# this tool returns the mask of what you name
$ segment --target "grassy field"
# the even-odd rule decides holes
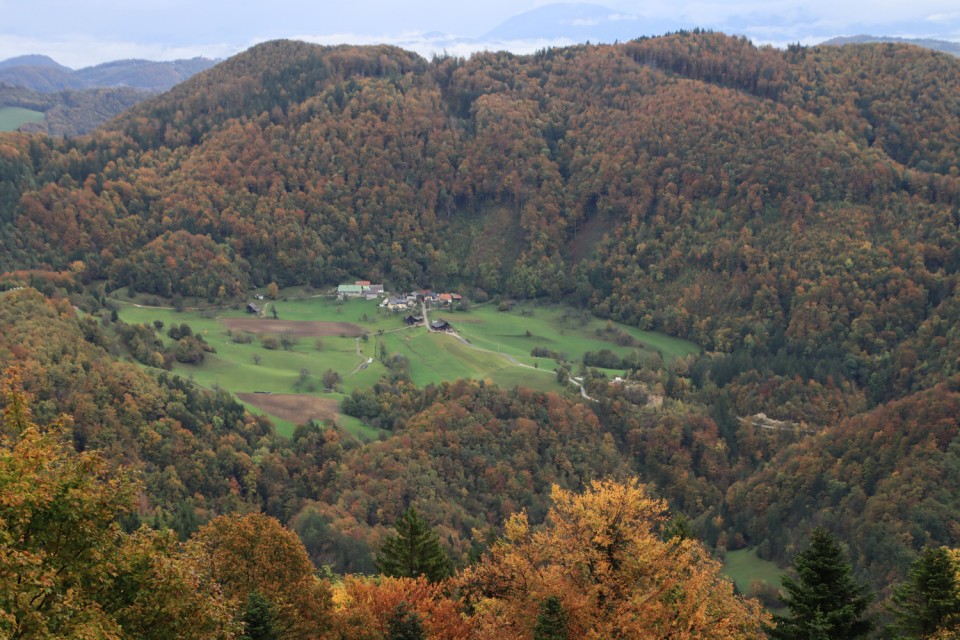
[[[0,131],[14,131],[23,124],[31,122],[38,122],[43,120],[46,115],[42,112],[16,107],[0,107]]]
[[[355,389],[369,388],[387,371],[379,359],[381,352],[406,356],[412,381],[419,385],[469,378],[487,380],[504,387],[520,385],[544,391],[562,391],[554,376],[555,360],[530,356],[532,348],[541,347],[564,353],[573,363],[582,359],[584,352],[608,349],[622,357],[638,349],[649,357],[658,356],[666,361],[697,351],[695,344],[608,322],[562,306],[519,305],[508,311],[500,311],[492,304],[475,306],[469,313],[431,310],[428,317],[450,321],[466,343],[454,336],[427,332],[423,327],[406,328],[402,321],[406,314],[381,311],[374,301],[354,300],[343,302],[320,296],[264,302],[267,319],[272,317],[275,308],[279,320],[342,323],[354,323],[367,335],[356,338],[342,334],[294,338],[288,349],[266,349],[263,341],[284,336],[255,335],[227,329],[225,321],[230,318],[253,318],[242,309],[194,310],[178,312],[170,308],[139,306],[145,298],[119,299],[121,320],[128,323],[164,323],[162,332],[167,347],[173,342],[166,334],[172,325],[186,324],[217,350],[198,365],[174,363],[174,372],[209,388],[220,387],[233,393],[306,394],[338,401]],[[362,440],[378,435],[351,417],[339,415],[336,423]],[[320,380],[327,369],[337,372],[342,380],[336,391],[326,392]],[[280,433],[291,434],[294,424],[273,416]],[[633,345],[624,345],[623,334],[630,335]],[[245,402],[254,412],[263,412]]]
[[[469,313],[455,313],[444,317],[453,324],[459,333],[475,345],[508,354],[527,364],[532,364],[537,360],[529,355],[534,347],[542,347],[566,354],[568,359],[574,362],[581,361],[585,352],[607,349],[623,357],[639,348],[651,355],[658,352],[665,362],[699,351],[698,347],[686,341],[660,334],[605,321],[589,314],[559,305],[547,306],[517,305],[508,311],[500,311],[492,304],[475,306]],[[618,344],[616,340],[618,331],[631,337],[635,341],[633,346]]]
[[[376,359],[364,368],[357,368],[373,356],[374,340],[325,336],[321,338],[299,338],[289,350],[265,348],[256,336],[247,344],[235,342],[221,320],[228,317],[250,317],[242,311],[226,310],[218,312],[177,312],[171,309],[147,308],[121,303],[120,317],[127,323],[151,323],[156,320],[164,322],[163,335],[167,346],[173,341],[165,335],[173,324],[186,324],[216,349],[216,353],[207,355],[201,365],[175,363],[173,371],[208,388],[218,386],[234,393],[268,392],[273,393],[305,393],[339,400],[353,389],[372,386],[386,371]],[[339,392],[323,392],[321,378],[328,368],[338,372],[343,379]],[[336,421],[340,426],[365,439],[372,435],[360,422],[341,415]],[[290,435],[295,425],[271,415],[280,433]],[[286,319],[288,312],[301,304],[278,302],[278,315]],[[264,413],[248,403],[243,403],[255,413]],[[301,376],[301,371],[308,373],[305,378]]]
[[[724,558],[723,573],[732,579],[741,593],[749,593],[751,583],[758,580],[766,582],[772,586],[780,588],[783,571],[775,563],[761,559],[757,555],[755,549],[743,549],[727,552]]]

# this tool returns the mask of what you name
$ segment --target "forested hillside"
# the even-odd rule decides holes
[[[906,45],[760,49],[741,39],[697,31],[620,44],[551,49],[523,57],[500,52],[430,61],[392,47],[323,47],[279,40],[253,48],[126,112],[89,137],[62,140],[14,134],[0,136],[0,268],[4,287],[37,287],[0,296],[2,364],[18,362],[40,418],[74,414],[74,443],[142,469],[146,483],[136,521],[169,524],[185,537],[215,514],[261,510],[298,530],[312,559],[341,571],[372,571],[373,553],[394,521],[411,505],[427,516],[458,563],[484,549],[483,533],[523,507],[536,524],[547,514],[549,486],[577,491],[592,479],[640,474],[715,551],[755,546],[763,557],[786,561],[816,525],[826,525],[849,545],[855,569],[880,589],[900,579],[921,547],[960,544],[955,487],[960,483],[956,383],[960,370],[960,59]],[[114,361],[125,352],[105,292],[118,289],[224,305],[244,303],[250,287],[305,285],[325,289],[361,277],[399,288],[457,289],[476,296],[563,301],[601,316],[695,341],[704,351],[698,357],[637,366],[620,387],[587,370],[584,383],[594,402],[465,382],[417,390],[401,375],[368,391],[361,417],[384,432],[381,441],[360,445],[328,425],[303,425],[286,441],[222,393],[207,394],[181,379]]]
[[[43,112],[41,121],[20,125],[16,130],[33,133],[41,132],[53,136],[75,136],[89,133],[125,110],[153,95],[152,93],[127,87],[63,90],[53,93],[41,93],[25,88],[13,86],[0,82],[0,107],[14,107]]]

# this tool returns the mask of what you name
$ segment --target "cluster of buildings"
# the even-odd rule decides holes
[[[429,308],[449,308],[463,300],[462,295],[453,292],[439,293],[426,289],[416,292],[385,295],[383,284],[373,284],[369,281],[361,280],[351,284],[340,284],[337,289],[337,296],[339,300],[346,300],[352,298],[376,299],[383,297],[380,307],[395,312],[412,312],[404,319],[407,325],[411,326],[424,324],[424,318],[416,313],[422,303]],[[443,319],[429,322],[428,328],[433,331],[453,331],[453,326]]]
[[[380,306],[392,311],[400,311],[417,307],[422,302],[429,306],[439,308],[450,307],[454,304],[462,301],[462,295],[455,293],[438,293],[428,290],[421,290],[423,291],[406,294],[401,294],[386,298]]]

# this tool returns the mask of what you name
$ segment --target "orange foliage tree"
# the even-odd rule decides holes
[[[447,596],[447,586],[442,583],[431,584],[422,576],[415,578],[404,578],[348,576],[334,587],[333,637],[343,640],[357,640],[378,639],[386,636],[391,621],[402,611],[415,615],[421,622],[428,637],[435,640],[453,640],[469,637],[470,623],[461,615],[459,604]]]
[[[719,565],[695,540],[675,538],[662,541],[657,531],[666,514],[665,502],[650,497],[645,487],[635,479],[624,482],[594,480],[582,495],[554,487],[552,494],[554,504],[542,529],[531,529],[525,513],[516,514],[506,523],[506,535],[480,563],[464,571],[456,580],[472,610],[480,638],[530,638],[543,602],[552,597],[558,599],[564,609],[569,638],[764,638],[761,626],[766,617],[756,601],[743,599],[733,594],[733,585],[719,574]]]
[[[276,519],[260,514],[220,516],[199,530],[186,547],[204,572],[220,585],[224,595],[240,610],[254,593],[269,601],[275,614],[274,629],[284,639],[316,638],[329,624],[330,604],[329,586],[318,578],[302,544],[293,532],[283,527]]]

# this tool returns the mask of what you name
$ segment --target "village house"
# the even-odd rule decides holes
[[[407,310],[410,305],[407,298],[396,297],[398,298],[391,298],[385,299],[383,303],[381,303],[381,307],[386,307],[390,311],[394,311]]]

